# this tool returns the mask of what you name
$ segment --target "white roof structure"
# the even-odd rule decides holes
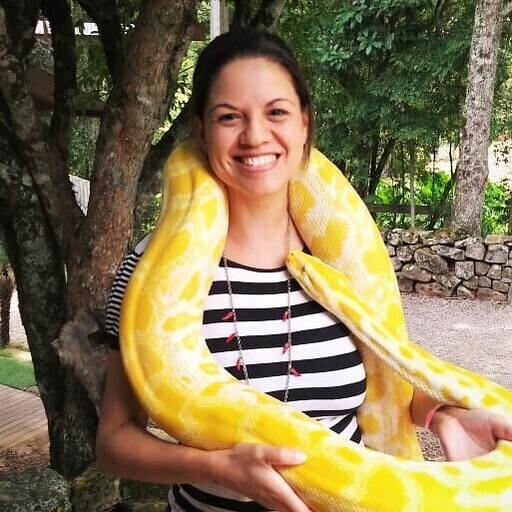
[[[87,215],[88,205],[90,194],[90,181],[79,177],[78,176],[70,175],[70,179],[77,202],[79,206],[85,215]]]

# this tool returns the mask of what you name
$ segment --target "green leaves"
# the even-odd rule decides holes
[[[389,141],[407,142],[414,141],[416,145],[429,150],[443,140],[457,140],[461,125],[467,61],[471,35],[473,2],[469,0],[445,3],[441,13],[433,0],[355,0],[343,2],[319,1],[306,13],[295,13],[292,5],[282,23],[281,32],[300,56],[311,84],[318,120],[318,145],[341,166],[362,193],[377,171],[376,164],[386,167],[386,155],[383,151]]]
[[[512,198],[510,192],[504,185],[496,183],[489,183],[486,188],[485,192],[484,201],[482,221],[482,229],[483,235],[490,234],[507,234],[507,229],[509,217],[509,213],[512,206]]]

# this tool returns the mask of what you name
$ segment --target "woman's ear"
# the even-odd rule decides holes
[[[207,148],[204,135],[204,123],[202,119],[198,116],[194,116],[193,124],[194,132],[195,137],[200,147],[203,152],[207,153]]]

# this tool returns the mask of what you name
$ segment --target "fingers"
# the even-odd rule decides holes
[[[257,448],[264,463],[273,467],[290,466],[302,464],[306,459],[306,455],[301,451],[292,449],[277,447],[260,445]],[[282,485],[277,486],[273,489],[276,491],[271,498],[277,505],[276,510],[287,512],[312,512],[309,508],[288,484],[282,481]],[[276,478],[281,481],[282,477],[276,474]]]
[[[493,433],[496,440],[504,439],[505,440],[512,441],[512,424],[507,422],[499,416],[494,416],[492,422]]]
[[[311,512],[309,508],[276,470],[278,467],[298,465],[305,461],[305,454],[297,450],[279,447],[256,444],[240,444],[233,448],[232,453],[237,461],[236,478],[231,480],[231,486],[234,490],[238,490],[270,510],[277,510],[281,512]]]
[[[264,452],[263,459],[267,463],[273,466],[290,465],[298,465],[304,463],[307,457],[304,453],[298,450],[269,446],[261,446],[261,448]]]
[[[488,453],[496,448],[497,441],[501,439],[512,441],[512,424],[500,416],[484,410],[470,410],[458,408],[452,408],[439,414],[443,419],[439,423],[439,430],[438,434],[446,457],[450,461],[470,459]]]

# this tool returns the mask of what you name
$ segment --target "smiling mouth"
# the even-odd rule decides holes
[[[279,155],[275,154],[266,154],[268,155],[263,155],[255,157],[236,157],[235,159],[239,162],[243,164],[244,166],[257,169],[258,168],[264,168],[272,164],[277,161]]]

